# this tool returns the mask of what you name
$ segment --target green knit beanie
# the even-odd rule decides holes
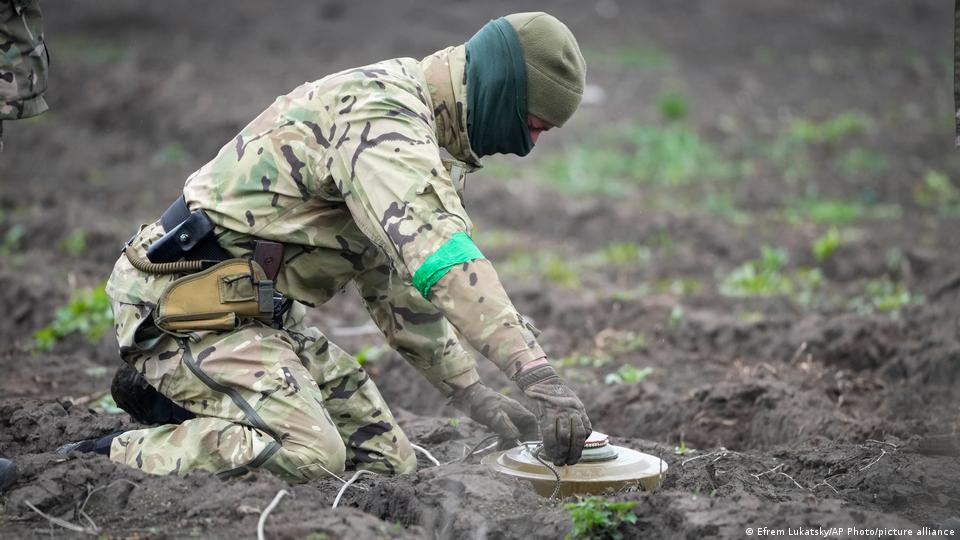
[[[543,12],[529,12],[509,15],[504,17],[517,31],[524,53],[526,66],[529,113],[558,127],[562,126],[575,112],[581,100],[585,84],[586,65],[575,38],[565,25],[554,17]]]

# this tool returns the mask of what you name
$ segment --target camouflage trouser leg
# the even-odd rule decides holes
[[[303,320],[306,310],[302,304],[294,304],[285,320],[285,327],[290,337],[302,344],[301,360],[318,384],[325,397],[324,403],[346,445],[346,468],[365,469],[380,473],[399,474],[413,472],[416,468],[416,457],[408,439],[398,425],[374,382],[354,358],[330,341],[316,327],[307,327]]]
[[[204,333],[198,341],[163,336],[147,350],[127,358],[159,392],[199,416],[177,425],[168,425],[127,432],[117,437],[111,446],[111,458],[153,474],[185,473],[198,468],[227,476],[250,467],[261,467],[292,481],[304,481],[327,474],[324,470],[339,474],[345,467],[345,446],[323,403],[323,395],[295,352],[297,344],[284,332],[257,323],[226,333]]]
[[[288,330],[278,330],[255,323],[228,333],[203,333],[198,341],[163,336],[147,348],[128,353],[126,358],[157,390],[198,416],[183,423],[127,432],[116,438],[111,449],[111,458],[154,474],[182,473],[200,468],[225,475],[259,466],[295,482],[342,472],[347,465],[389,474],[414,471],[416,463],[413,451],[372,381],[353,358],[327,340],[317,329],[303,326],[304,307],[296,303],[285,320]],[[117,323],[136,323],[143,314],[142,307],[115,303]]]

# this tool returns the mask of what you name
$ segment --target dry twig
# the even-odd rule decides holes
[[[859,471],[863,471],[873,466],[874,465],[882,459],[887,453],[885,449],[881,448],[881,454],[868,464],[860,468]]]
[[[341,499],[347,488],[348,488],[358,479],[360,475],[364,474],[377,475],[373,472],[368,470],[357,470],[345,484],[341,488],[337,494],[333,503],[331,507],[333,509],[337,508]]]
[[[265,527],[266,519],[279,503],[283,496],[289,495],[293,498],[293,494],[281,488],[270,503],[261,514],[257,526],[257,536],[258,540],[265,540],[264,527]]]
[[[411,443],[412,448],[421,453],[426,457],[436,466],[440,466],[441,464],[430,452],[423,447]]]
[[[99,530],[81,526],[53,516],[48,515],[37,508],[31,503],[25,500],[24,504],[36,513],[51,523],[72,531],[95,536],[99,533]]]

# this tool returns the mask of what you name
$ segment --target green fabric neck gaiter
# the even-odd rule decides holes
[[[483,27],[466,43],[467,63],[467,124],[470,143],[473,150],[480,157],[497,153],[510,153],[525,157],[533,147],[527,124],[527,84],[523,50],[516,31],[506,19],[500,18],[491,21]]]

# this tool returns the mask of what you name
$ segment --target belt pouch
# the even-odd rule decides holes
[[[269,321],[273,319],[273,281],[268,279],[263,269],[257,262],[242,257],[224,261],[205,270],[179,278],[168,285],[159,298],[154,314],[155,323],[161,329],[172,331],[229,330],[237,327],[239,317],[249,317]]]

